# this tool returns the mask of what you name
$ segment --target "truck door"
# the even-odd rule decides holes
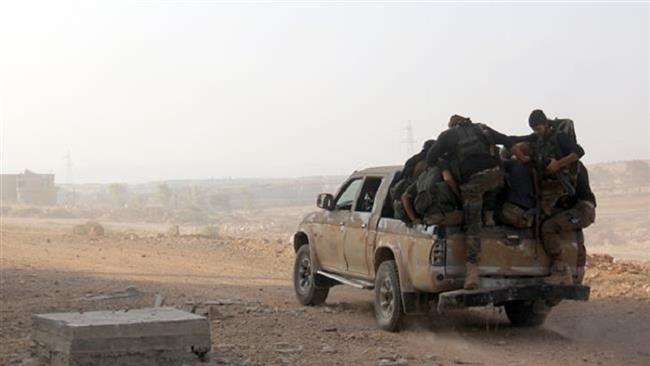
[[[360,193],[357,198],[349,220],[346,225],[344,240],[344,254],[347,265],[347,270],[350,272],[365,275],[369,273],[367,249],[369,250],[368,242],[370,234],[370,224],[371,215],[375,206],[379,207],[381,202],[376,202],[376,196],[382,181],[382,177],[365,177]]]
[[[361,189],[363,181],[362,177],[355,177],[346,182],[335,198],[335,206],[333,210],[328,212],[325,217],[323,231],[321,236],[318,241],[316,248],[316,253],[323,269],[343,271],[347,270],[343,250],[343,245],[346,228],[351,218],[352,211],[354,204]]]

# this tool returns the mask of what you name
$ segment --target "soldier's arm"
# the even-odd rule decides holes
[[[563,157],[557,160],[552,158],[550,162],[547,166],[547,171],[551,173],[556,173],[561,170],[568,166],[572,163],[579,160],[582,155],[584,155],[584,150],[578,145],[569,137],[565,134],[558,134],[558,142],[560,149],[564,155]]]
[[[412,157],[407,160],[402,170],[402,172],[403,176],[412,177],[413,175],[414,168],[416,164],[421,158],[420,153],[413,155]]]
[[[489,126],[483,125],[485,130],[490,134],[490,137],[493,143],[497,145],[502,145],[510,149],[514,144],[521,142],[529,142],[534,141],[535,135],[533,134],[521,136],[507,135],[495,130]]]
[[[450,142],[449,130],[441,132],[436,141],[426,154],[426,159],[428,166],[433,167],[438,161],[448,150]]]
[[[574,162],[579,160],[579,157],[577,153],[571,153],[565,156],[559,160],[552,159],[547,166],[547,171],[550,173],[556,173],[569,165]]]
[[[458,185],[451,172],[447,169],[446,169],[442,171],[442,173],[443,181],[447,184],[454,193],[456,195],[460,198],[460,191]]]
[[[595,196],[592,191],[590,186],[588,172],[586,167],[580,162],[579,165],[579,172],[577,178],[576,191],[578,199],[583,200],[590,201],[596,208],[596,201]]]
[[[417,223],[418,219],[417,215],[414,210],[412,202],[413,202],[413,197],[407,190],[401,197],[401,201],[405,211],[411,223]]]
[[[537,136],[533,133],[530,133],[532,134],[519,136],[511,135],[507,136],[509,143],[513,145],[518,143],[521,142],[533,143],[537,140]],[[507,145],[503,146],[509,147],[511,147]]]

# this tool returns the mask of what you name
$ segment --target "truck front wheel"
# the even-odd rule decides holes
[[[504,304],[506,314],[511,324],[517,327],[534,327],[541,326],[544,322],[551,308],[545,302],[540,300],[534,301],[515,300],[507,302]]]
[[[329,287],[316,286],[315,276],[317,276],[317,274],[313,272],[313,268],[310,255],[310,250],[309,245],[304,245],[299,248],[296,254],[294,266],[293,281],[296,297],[301,304],[314,306],[315,305],[320,305],[324,303],[329,293]]]
[[[394,260],[388,260],[381,263],[377,271],[375,282],[374,293],[375,297],[374,305],[375,313],[378,324],[381,329],[392,332],[398,331],[401,322],[404,316],[402,309],[401,293],[399,281],[399,277],[396,264]]]

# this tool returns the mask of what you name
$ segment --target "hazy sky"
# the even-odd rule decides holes
[[[78,3],[9,1],[0,4],[0,102],[2,173],[13,173],[26,169],[57,174],[57,182],[66,182],[65,154],[72,153],[74,182],[136,182],[176,178],[263,177],[346,174],[357,168],[402,163],[407,156],[404,127],[411,119],[417,145],[443,131],[450,114],[459,113],[509,134],[529,133],[526,117],[533,108],[543,108],[548,115],[574,118],[587,163],[650,158],[650,43],[649,4],[365,4],[225,4],[198,1],[82,2]]]

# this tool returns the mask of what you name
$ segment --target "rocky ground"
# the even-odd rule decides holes
[[[650,265],[646,262],[621,262],[606,256],[591,256],[585,281],[592,286],[592,299],[587,303],[564,302],[554,309],[544,326],[538,329],[512,328],[498,307],[410,318],[403,332],[393,334],[377,330],[371,300],[371,293],[342,286],[333,289],[324,307],[302,307],[295,301],[291,285],[292,249],[282,237],[262,240],[263,234],[241,238],[235,235],[210,238],[198,235],[168,236],[124,229],[107,230],[104,236],[74,235],[71,226],[31,223],[3,222],[1,227],[0,330],[0,365],[30,365],[30,314],[43,312],[133,308],[153,305],[157,293],[164,296],[166,304],[194,310],[208,315],[211,321],[213,349],[211,364],[254,365],[532,365],[564,364],[650,365]]]

